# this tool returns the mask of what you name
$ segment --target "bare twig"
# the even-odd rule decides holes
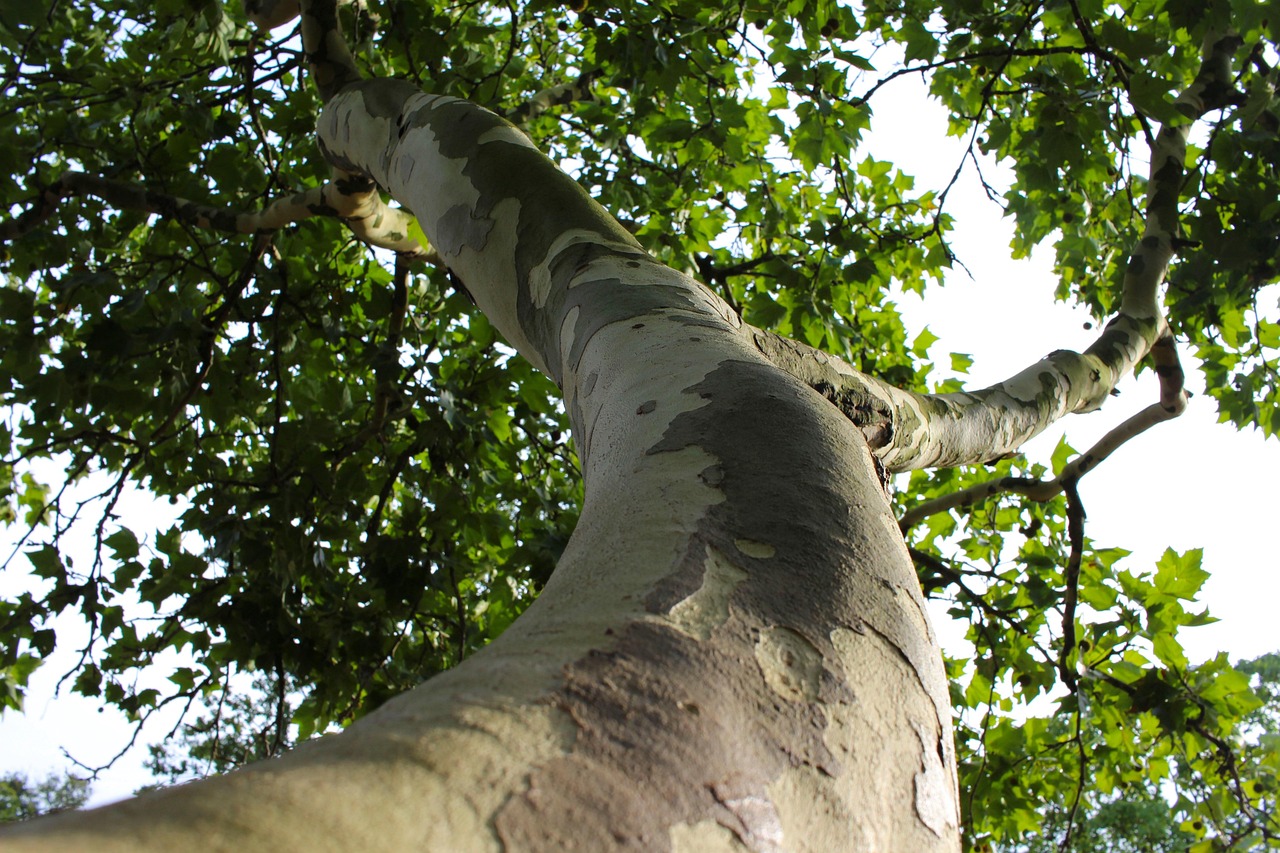
[[[985,482],[917,505],[903,514],[899,526],[904,533],[924,519],[941,512],[973,505],[1001,493],[1019,494],[1041,503],[1049,500],[1064,492],[1067,483],[1075,484],[1125,443],[1155,425],[1178,416],[1182,410],[1170,411],[1161,404],[1152,404],[1113,429],[1088,450],[1069,462],[1057,477],[1047,481],[1020,477],[1005,477]]]

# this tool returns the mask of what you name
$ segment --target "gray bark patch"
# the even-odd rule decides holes
[[[457,255],[464,246],[479,251],[483,249],[494,223],[490,218],[474,216],[469,207],[463,204],[453,205],[436,223],[436,237],[437,247],[444,255]]]

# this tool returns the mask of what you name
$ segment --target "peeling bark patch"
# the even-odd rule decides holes
[[[569,352],[574,346],[576,339],[577,320],[581,312],[579,306],[574,305],[564,314],[558,338],[559,346],[559,360],[557,364],[564,364],[569,356]]]
[[[652,413],[657,408],[657,404],[656,400],[648,400],[639,406],[636,411],[637,415],[642,415]]]
[[[1044,395],[1054,395],[1059,384],[1055,367],[1047,360],[1041,360],[1002,383],[1001,389],[1011,397],[1021,403],[1033,403]]]
[[[704,586],[706,574],[711,565],[711,548],[704,539],[695,535],[691,541],[688,549],[677,562],[675,569],[671,574],[655,585],[643,601],[646,612],[660,616],[668,615],[682,602],[692,597]],[[713,478],[722,474],[717,466],[711,466],[700,473],[699,477],[708,487],[719,485],[708,480],[708,471]]]
[[[819,695],[823,669],[822,656],[816,647],[796,631],[782,627],[773,627],[762,632],[755,646],[755,656],[770,687],[776,693],[789,701],[798,702],[808,702],[816,700]]]
[[[732,832],[713,820],[706,820],[693,824],[681,824],[670,829],[670,845],[672,853],[735,853],[749,850]]]
[[[711,640],[700,641],[662,624],[634,622],[616,634],[610,651],[594,651],[565,668],[563,685],[550,699],[567,714],[579,731],[571,754],[544,763],[531,774],[526,791],[509,799],[496,815],[493,826],[506,850],[623,850],[666,851],[692,827],[709,820],[729,831],[746,850],[781,850],[780,824],[769,794],[769,782],[791,764],[830,769],[830,756],[819,736],[824,718],[810,705],[775,701],[763,686],[755,662],[736,656],[750,635],[746,627],[732,618]]]
[[[744,538],[738,538],[734,543],[740,553],[746,556],[761,559],[767,559],[775,555],[776,551],[773,545]]]
[[[357,90],[361,92],[366,110],[374,117],[387,119],[400,118],[404,110],[405,105],[410,99],[424,97],[421,89],[411,81],[392,78],[377,79],[362,81],[347,88],[351,90]]]
[[[908,717],[922,714],[933,731],[947,731],[928,702],[920,708],[917,686],[934,702],[946,702],[946,690],[933,646],[905,602],[897,601],[914,577],[858,431],[837,409],[818,398],[809,387],[764,365],[728,360],[683,393],[708,401],[675,417],[649,454],[672,453],[695,446],[717,460],[716,485],[726,499],[708,508],[685,557],[645,600],[647,610],[658,612],[702,583],[703,554],[715,551],[742,556],[734,562],[748,574],[729,597],[730,620],[706,642],[719,643],[738,624],[754,626],[750,653],[763,695],[773,702],[773,714],[801,713],[802,717],[776,729],[788,768],[771,789],[796,797],[783,815],[789,849],[855,849],[863,837],[869,849],[926,849],[894,846],[876,835],[889,823],[950,846],[954,832],[941,839],[916,815],[915,790],[934,821],[938,795],[932,766],[920,775],[918,788],[912,788],[918,769],[926,767]],[[799,841],[810,828],[839,824],[796,819],[814,808],[816,795],[847,815],[847,828],[812,844]],[[890,790],[865,790],[884,771],[876,756],[906,757]],[[860,644],[876,652],[866,670],[840,637],[859,637],[862,630],[875,638]],[[812,737],[822,738],[828,756],[821,764],[796,761],[796,744],[810,750]],[[754,556],[737,543],[743,540],[775,548],[771,557]],[[895,661],[893,681],[875,676],[886,660]],[[867,690],[907,688],[901,695],[862,695]],[[949,763],[934,752],[933,759],[948,777]],[[847,746],[869,740],[866,748]]]
[[[920,723],[915,723],[914,727],[922,748],[922,769],[916,773],[914,781],[914,804],[918,818],[939,838],[947,837],[955,829],[955,812],[954,791],[951,778],[943,764],[936,732],[928,731]]]
[[[729,619],[729,600],[733,591],[747,576],[746,572],[731,563],[721,554],[711,549],[705,561],[702,586],[671,608],[668,617],[677,628],[700,639],[708,639],[714,629]]]
[[[580,229],[568,229],[556,236],[546,250],[545,256],[527,272],[526,281],[527,294],[535,308],[544,308],[554,288],[566,286],[569,280],[601,253],[617,252],[627,254],[634,254],[636,250],[629,244],[605,241],[598,232]]]
[[[835,409],[815,397],[809,387],[767,365],[729,360],[684,393],[701,396],[708,404],[677,415],[649,454],[672,452],[690,446],[700,447],[719,461],[718,484],[727,500],[709,509],[704,525],[707,544],[724,553],[744,553],[741,565],[749,574],[742,606],[751,610],[762,625],[800,626],[824,656],[831,651],[826,639],[835,627],[857,623],[850,615],[851,603],[879,601],[886,594],[872,582],[873,574],[853,572],[854,560],[865,554],[868,563],[900,555],[889,550],[890,542],[869,550],[867,537],[850,526],[869,508],[889,510],[875,480],[864,475],[869,465],[852,465],[848,455],[868,452],[857,444],[848,421]],[[775,548],[771,557],[742,552],[735,543],[741,538]],[[681,570],[700,571],[696,561],[674,572],[671,583]]]
[[[464,246],[480,252],[484,247],[488,236],[494,225],[494,221],[488,218],[475,216],[467,205],[459,204],[450,208],[436,223],[436,247],[442,254],[456,256]]]
[[[757,853],[782,853],[784,840],[782,826],[776,807],[770,798],[761,796],[745,785],[739,790],[737,778],[711,785],[713,796],[739,820],[740,826],[729,827],[739,839],[745,843],[748,849]]]
[[[575,370],[588,343],[601,328],[614,323],[667,310],[674,306],[696,308],[686,292],[673,286],[651,285],[640,287],[629,285],[616,277],[589,281],[574,281],[571,289],[563,291],[564,304],[560,310],[567,310],[575,306],[582,309],[574,330],[574,343],[567,356],[569,370]]]
[[[637,241],[582,188],[536,149],[507,137],[508,122],[471,104],[451,103],[414,115],[414,120],[430,126],[444,157],[467,161],[462,171],[479,195],[473,212],[479,217],[487,216],[502,200],[514,198],[522,202],[512,241],[515,251],[515,273],[519,291],[516,301],[517,318],[523,332],[542,356],[556,382],[564,380],[558,359],[560,320],[573,304],[592,305],[599,295],[569,300],[568,289],[575,270],[594,257],[623,252],[647,259]],[[563,252],[552,252],[565,233],[574,231],[580,243]],[[537,282],[538,294],[531,292],[531,273],[541,265],[547,265],[548,277]],[[628,318],[642,312],[627,308],[615,313]]]

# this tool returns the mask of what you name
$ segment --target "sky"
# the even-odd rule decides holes
[[[1188,353],[1182,354],[1193,399],[1183,417],[1160,425],[1130,443],[1081,481],[1079,492],[1088,516],[1086,531],[1098,547],[1121,546],[1134,552],[1123,565],[1133,571],[1151,570],[1164,549],[1205,548],[1204,567],[1212,573],[1199,600],[1222,621],[1181,634],[1191,661],[1202,661],[1224,651],[1234,660],[1280,650],[1280,626],[1273,614],[1280,592],[1280,561],[1270,540],[1278,518],[1270,486],[1280,481],[1280,443],[1221,423]],[[1011,226],[985,197],[971,166],[951,193],[947,208],[958,221],[950,243],[969,272],[956,267],[943,288],[929,288],[923,300],[909,293],[895,296],[913,336],[926,326],[941,339],[932,348],[942,380],[948,352],[966,352],[974,358],[965,383],[978,388],[1004,379],[1055,349],[1084,349],[1097,333],[1085,329],[1087,312],[1055,302],[1050,247],[1044,246],[1025,261],[1010,260]],[[35,675],[25,715],[6,713],[0,720],[0,772],[21,770],[35,777],[72,768],[61,749],[87,764],[102,763],[129,741],[133,728],[117,713],[66,691],[54,697],[56,679],[72,665],[75,657],[64,652]],[[919,78],[903,77],[876,96],[875,132],[860,149],[916,175],[917,188],[943,189],[963,156],[962,142],[946,136],[945,114],[926,103]],[[1063,433],[1077,450],[1083,450],[1124,419],[1159,398],[1152,374],[1122,382],[1121,393],[1098,412],[1068,417],[1024,448],[1030,457],[1045,461]],[[141,765],[147,750],[138,745],[95,782],[93,804],[123,797],[150,780]],[[963,626],[943,620],[937,625],[945,648],[963,654]],[[163,739],[173,724],[174,713],[166,713],[146,730],[144,741]],[[155,504],[139,493],[128,497],[123,512],[155,513]],[[998,187],[1007,184],[1008,174],[987,159],[983,176]],[[1269,309],[1280,303],[1280,286],[1267,295]],[[78,627],[66,619],[58,628],[73,636]]]

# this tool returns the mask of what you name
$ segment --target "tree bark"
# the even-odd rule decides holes
[[[11,850],[610,850],[957,850],[959,814],[947,684],[913,569],[861,431],[826,399],[762,355],[751,331],[709,290],[647,257],[627,232],[510,125],[468,102],[423,95],[402,82],[380,81],[348,86],[332,98],[320,122],[321,145],[337,168],[371,178],[414,212],[433,246],[509,342],[562,387],[585,477],[584,512],[563,558],[542,595],[502,637],[463,664],[384,706],[344,732],[235,773],[92,811],[19,826],[4,841]]]

